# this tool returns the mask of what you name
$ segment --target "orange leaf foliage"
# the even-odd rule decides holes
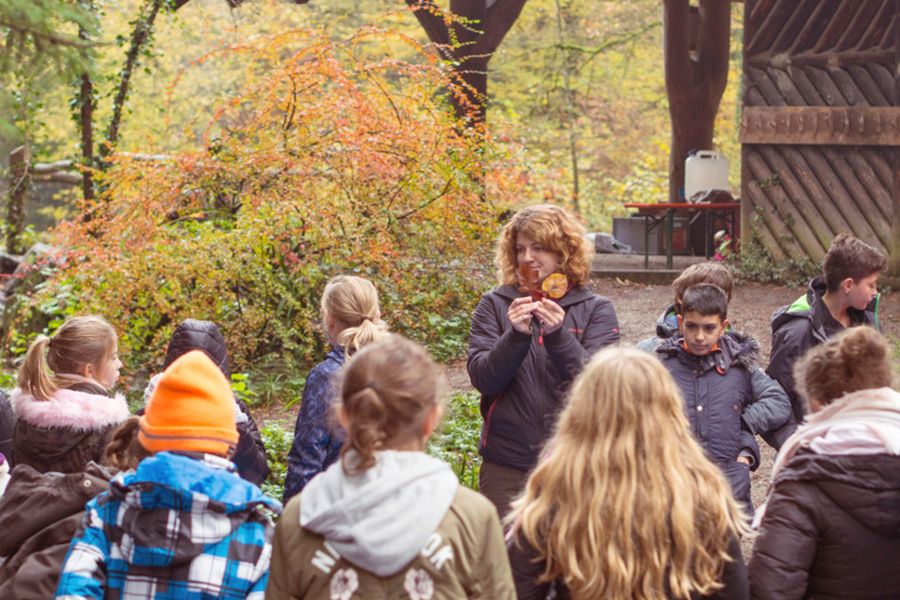
[[[156,162],[119,155],[100,181],[105,191],[95,204],[81,207],[92,219],[66,221],[54,233],[69,257],[41,294],[50,295],[63,284],[77,290],[78,312],[99,312],[112,320],[123,334],[120,346],[132,366],[159,363],[161,350],[176,323],[187,316],[217,320],[224,326],[238,370],[269,360],[307,362],[321,351],[321,337],[315,333],[319,296],[326,278],[341,272],[355,272],[374,279],[381,293],[385,318],[395,328],[427,341],[436,341],[441,333],[428,326],[427,314],[449,318],[467,314],[486,282],[479,266],[489,254],[501,210],[516,193],[515,179],[503,180],[509,170],[483,134],[458,127],[442,99],[455,89],[445,69],[428,55],[418,65],[385,58],[384,44],[418,44],[395,33],[369,27],[338,43],[312,31],[294,30],[221,50],[242,53],[255,73],[246,88],[223,104],[205,130],[205,146]]]

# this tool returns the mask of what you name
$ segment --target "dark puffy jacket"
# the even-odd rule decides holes
[[[676,311],[674,304],[670,304],[667,308],[658,318],[656,323],[655,336],[644,339],[637,344],[637,348],[652,353],[665,341],[679,334],[679,330]]]
[[[772,446],[778,449],[793,432],[806,415],[806,410],[796,391],[793,373],[794,364],[807,350],[826,341],[828,337],[825,326],[826,319],[831,318],[822,299],[827,289],[823,277],[817,277],[811,281],[806,293],[791,304],[776,309],[771,317],[772,347],[767,373],[780,384],[789,397],[792,408],[792,417],[786,425],[771,434],[763,436]],[[878,319],[878,295],[864,311],[849,308],[849,315],[854,325],[869,325],[880,331],[880,325]]]
[[[168,344],[164,368],[172,364],[176,359],[190,351],[199,349],[208,355],[216,364],[227,378],[230,377],[229,362],[224,338],[219,327],[214,322],[191,319],[187,319],[177,326]],[[236,400],[239,408],[247,419],[237,423],[239,438],[238,445],[232,460],[236,466],[241,477],[258,486],[264,482],[269,473],[265,446],[258,428],[246,404],[240,400]]]
[[[293,442],[288,458],[288,465],[284,489],[284,503],[300,492],[311,479],[324,470],[338,459],[343,440],[329,420],[329,412],[335,393],[334,385],[335,375],[344,363],[345,357],[343,349],[333,348],[322,362],[313,367],[307,378],[302,398],[302,402],[296,423]]]
[[[737,499],[749,504],[749,471],[746,465],[735,462],[741,452],[747,452],[752,456],[754,469],[758,466],[760,458],[754,435],[779,427],[790,418],[790,406],[786,395],[777,382],[768,377],[757,365],[759,346],[750,336],[736,332],[726,332],[719,340],[717,349],[704,356],[693,355],[684,348],[682,335],[671,338],[657,348],[657,354],[673,376],[684,397],[686,412],[694,435],[713,462],[721,467],[731,483]]]
[[[130,415],[125,398],[119,394],[111,398],[100,385],[84,382],[54,392],[48,400],[38,400],[19,388],[14,391],[11,400],[18,419],[14,436],[13,459],[15,466],[29,465],[41,473],[52,471],[67,473],[76,473],[84,471],[90,461],[100,463],[112,431]]]
[[[830,599],[895,599],[900,594],[900,456],[882,454],[831,456],[800,450],[776,478],[750,562],[751,593],[753,598],[787,600],[803,598]]]
[[[206,353],[226,376],[230,377],[230,371],[226,345],[223,334],[218,326],[214,322],[192,319],[187,319],[180,323],[176,328],[168,344],[163,369],[168,368],[176,359],[192,350],[198,349]]]
[[[16,421],[15,413],[7,395],[4,391],[0,390],[0,454],[4,455],[10,468],[13,469],[12,454],[13,440]]]
[[[0,499],[0,554],[5,560],[0,568],[0,598],[33,599],[45,599],[53,596],[69,544],[83,518],[85,504],[99,493],[107,489],[111,474],[95,463],[90,463],[85,472],[66,474],[56,472],[40,473],[26,464],[14,469],[8,490]]]
[[[514,330],[507,316],[510,303],[523,295],[512,286],[501,286],[483,296],[475,310],[470,332],[467,368],[472,384],[482,394],[481,413],[484,420],[480,448],[481,456],[499,465],[526,471],[533,467],[543,444],[553,431],[565,392],[593,353],[620,340],[619,327],[613,306],[607,298],[595,295],[585,286],[576,286],[557,302],[566,313],[561,329],[543,337],[543,344],[537,337]]]
[[[545,561],[540,561],[537,550],[526,542],[514,538],[508,544],[509,557],[518,600],[546,600],[552,582],[538,582],[545,569]],[[729,551],[732,561],[726,564],[721,578],[722,588],[710,595],[691,594],[691,600],[744,600],[749,598],[749,590],[747,568],[744,562],[738,540],[734,537],[729,546]],[[560,579],[552,583],[556,590],[555,599],[560,600],[570,600],[572,596],[568,588]],[[667,593],[666,598],[672,597]]]

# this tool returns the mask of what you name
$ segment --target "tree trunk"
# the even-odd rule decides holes
[[[6,247],[8,253],[15,254],[21,254],[23,250],[21,246],[21,236],[24,230],[24,206],[29,182],[29,171],[30,155],[27,145],[16,147],[10,154],[9,159],[10,170],[9,197],[7,209],[7,224]]]
[[[450,0],[450,13],[465,19],[463,23],[453,22],[450,28],[432,0],[406,0],[431,41],[445,59],[453,61],[455,74],[461,83],[461,97],[453,96],[450,101],[455,114],[469,126],[478,126],[486,122],[488,71],[489,62],[505,36],[520,14],[526,0],[497,0],[492,3],[485,0]]]
[[[81,75],[78,96],[79,116],[78,120],[81,134],[82,164],[84,168],[82,175],[83,196],[85,200],[94,200],[94,188],[91,168],[93,164],[94,155],[93,136],[94,89],[90,74],[86,72]],[[94,12],[94,5],[92,0],[84,0],[80,3],[90,12]],[[84,28],[79,27],[78,37],[82,40],[89,41],[88,35]]]
[[[89,74],[83,74],[81,78],[80,99],[80,119],[82,155],[82,162],[84,169],[82,176],[83,200],[94,200],[94,188],[92,174],[92,170],[94,162],[93,133],[94,94],[92,81]]]
[[[699,7],[691,7],[688,0],[664,0],[664,54],[665,76],[672,128],[669,169],[669,202],[683,201],[685,159],[691,150],[712,150],[715,118],[727,83],[729,58],[731,2],[721,0],[699,0]]]
[[[121,73],[121,78],[113,106],[113,113],[106,136],[106,142],[101,149],[101,156],[108,156],[117,144],[122,116],[129,89],[131,76],[138,63],[140,52],[151,36],[155,19],[160,9],[166,4],[167,0],[148,0],[142,12],[147,11],[136,20],[135,27],[132,33],[130,46],[126,56],[126,61]]]

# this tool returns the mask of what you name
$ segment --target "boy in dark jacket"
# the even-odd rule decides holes
[[[763,437],[777,450],[795,430],[806,414],[806,410],[796,391],[793,373],[794,363],[809,349],[822,343],[848,327],[867,324],[879,331],[877,277],[887,268],[887,259],[881,252],[851,235],[841,233],[833,241],[824,259],[823,275],[812,280],[806,293],[791,304],[777,309],[771,317],[772,349],[767,373],[781,385],[790,399],[792,410],[791,418],[784,426]]]
[[[694,435],[712,461],[718,465],[729,480],[736,499],[747,506],[748,511],[752,512],[749,472],[759,466],[759,449],[753,434],[769,431],[784,424],[790,416],[790,406],[786,395],[777,382],[768,377],[757,365],[758,345],[750,336],[727,330],[727,298],[724,291],[712,284],[702,284],[688,289],[683,298],[679,322],[680,334],[663,342],[655,351],[673,376],[684,396],[686,412]]]
[[[677,317],[684,294],[691,287],[705,283],[717,285],[725,292],[728,302],[731,303],[733,287],[733,277],[730,270],[719,262],[704,262],[690,265],[673,281],[672,286],[674,298],[673,303],[666,308],[657,320],[656,329],[656,336],[647,338],[638,343],[637,347],[648,352],[653,352],[664,341],[677,335],[679,331]]]
[[[214,322],[192,319],[186,319],[177,326],[168,344],[163,369],[168,368],[176,359],[192,350],[201,350],[213,361],[226,377],[230,377],[229,361],[224,337],[219,327]],[[262,485],[269,473],[266,451],[261,435],[246,403],[235,397],[235,414],[239,438],[237,449],[232,459],[240,476],[258,486]],[[162,373],[152,376],[144,392],[145,403],[149,400]],[[143,414],[142,408],[136,414]]]

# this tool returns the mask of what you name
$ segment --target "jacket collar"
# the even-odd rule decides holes
[[[715,368],[720,374],[724,374],[732,365],[739,365],[749,369],[758,361],[759,351],[759,345],[752,337],[746,334],[729,330],[722,335],[714,350],[704,356],[696,356],[687,351],[684,345],[684,338],[680,333],[663,341],[656,351],[661,354],[678,357],[682,361],[699,366],[706,370]]]
[[[145,509],[160,508],[175,510],[184,510],[194,502],[202,500],[218,503],[226,513],[245,511],[259,505],[265,506],[276,512],[281,512],[281,504],[263,494],[257,486],[240,478],[233,463],[224,458],[202,453],[160,452],[141,461],[135,471],[118,475],[111,484],[112,494],[129,505]],[[156,491],[152,494],[145,494],[151,489]]]
[[[790,305],[777,310],[772,317],[772,331],[776,331],[786,321],[796,318],[804,318],[809,320],[813,336],[820,342],[824,342],[827,338],[824,327],[824,323],[828,310],[823,299],[827,288],[823,277],[819,276],[811,280],[805,294],[801,296]],[[879,298],[877,295],[863,311],[852,308],[848,310],[852,323],[861,324],[877,325],[878,319],[877,313]]]
[[[120,394],[110,397],[105,395],[88,393],[65,388],[59,389],[46,401],[38,400],[18,387],[11,395],[11,403],[18,418],[34,426],[46,428],[69,428],[79,431],[93,431],[119,424],[131,415],[125,398]]]
[[[576,285],[569,290],[557,303],[564,308],[590,299],[593,295],[590,289],[583,285]],[[501,285],[493,291],[500,296],[512,300],[524,296],[525,294],[512,285]]]

